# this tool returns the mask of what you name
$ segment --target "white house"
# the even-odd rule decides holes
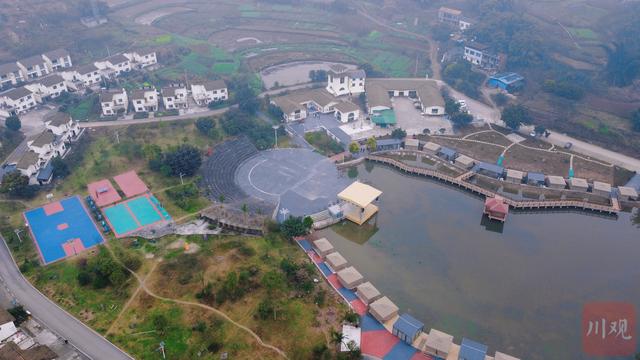
[[[228,92],[226,84],[223,80],[215,80],[200,84],[191,84],[191,90],[192,96],[194,100],[197,104],[201,106],[205,106],[212,102],[223,101],[228,100]]]
[[[73,120],[70,115],[62,112],[57,112],[50,116],[45,119],[45,127],[49,130],[55,135],[60,137],[62,141],[66,142],[75,140],[80,134],[80,129],[77,121]]]
[[[317,113],[335,113],[335,106],[342,101],[336,98],[325,89],[310,89],[297,91],[293,93],[277,97],[271,100],[271,104],[279,107],[283,112],[283,118],[286,122],[306,119],[308,114]]]
[[[155,88],[149,88],[147,89],[137,89],[132,92],[131,98],[133,106],[135,112],[154,112],[158,110],[158,96],[157,92]]]
[[[64,92],[67,92],[68,90],[65,80],[61,76],[57,74],[53,74],[39,79],[30,84],[26,84],[25,87],[35,93],[41,98],[55,98],[59,96]]]
[[[143,52],[136,52],[124,53],[123,55],[129,59],[132,64],[132,66],[139,69],[157,64],[157,57],[155,51],[145,51]]]
[[[335,110],[335,115],[338,120],[344,123],[350,122],[358,119],[360,114],[360,108],[355,104],[351,102],[343,101],[334,106]]]
[[[89,87],[96,84],[99,84],[101,80],[101,73],[100,69],[93,64],[88,64],[79,67],[76,71],[76,81],[80,81],[84,86]]]
[[[462,16],[461,16],[459,21],[458,24],[460,31],[464,31],[468,29],[472,26],[473,22],[472,20],[466,17]]]
[[[366,75],[364,70],[352,70],[340,64],[333,64],[328,72],[328,81],[326,89],[328,92],[335,96],[341,96],[361,93],[365,91],[365,81]]]
[[[11,89],[1,94],[0,95],[0,105],[11,115],[17,115],[25,112],[37,105],[37,96],[30,90],[25,87],[20,87]]]
[[[483,68],[490,69],[498,68],[500,64],[500,56],[492,51],[489,46],[475,42],[465,43],[464,53],[463,57],[466,61],[470,62],[475,65]]]
[[[458,25],[459,22],[462,15],[462,11],[461,10],[444,7],[440,7],[438,13],[438,19],[440,22],[444,22],[453,24]]]
[[[67,147],[65,143],[62,139],[62,136],[56,135],[51,130],[46,130],[31,139],[27,140],[27,145],[29,149],[39,155],[40,159],[45,163],[49,161],[52,157],[62,156],[66,153]]]
[[[72,68],[72,63],[70,55],[68,51],[64,49],[56,49],[42,54],[42,57],[49,72],[54,72],[64,68]]]
[[[119,76],[124,73],[131,71],[132,68],[130,60],[125,56],[121,54],[117,54],[101,60],[94,62],[95,66],[102,71],[102,74],[106,77],[115,77]]]
[[[9,85],[15,85],[19,83],[24,81],[24,75],[21,71],[20,67],[15,63],[8,63],[0,65],[0,88]]]
[[[188,108],[188,93],[187,88],[183,86],[177,87],[166,87],[161,90],[163,102],[165,109],[171,109]]]
[[[5,310],[0,308],[0,342],[5,340],[17,332],[17,330],[13,321],[15,320],[9,312]]]
[[[43,164],[40,159],[39,154],[29,150],[24,153],[21,158],[17,161],[16,165],[16,169],[22,174],[30,178],[30,184],[36,183],[34,176],[40,169]]]
[[[126,89],[122,89],[118,91],[105,91],[101,92],[99,97],[101,105],[102,113],[103,115],[108,116],[115,115],[118,111],[122,111],[126,113],[128,109],[128,96],[125,90]]]
[[[41,55],[35,55],[24,59],[18,60],[17,64],[20,69],[25,76],[25,79],[33,79],[49,74],[50,72],[48,69],[45,61]]]
[[[368,80],[366,87],[366,96],[369,113],[372,114],[377,111],[388,110],[394,108],[390,97],[408,97],[418,101],[421,109],[426,115],[435,116],[440,116],[445,114],[445,102],[437,82],[430,79],[406,78],[377,78]]]

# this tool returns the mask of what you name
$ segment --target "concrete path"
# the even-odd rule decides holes
[[[183,120],[191,120],[200,117],[215,116],[223,114],[232,108],[237,107],[237,105],[233,105],[228,107],[196,113],[172,116],[158,117],[143,119],[122,120],[108,121],[80,122],[79,125],[82,128],[89,128],[108,127],[132,125],[174,121]]]
[[[99,334],[81,322],[58,306],[41,293],[23,277],[12,257],[4,239],[0,235],[0,276],[17,301],[32,313],[33,317],[62,338],[66,339],[87,356],[93,359],[131,360],[131,357]]]

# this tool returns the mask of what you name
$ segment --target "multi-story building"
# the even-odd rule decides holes
[[[366,75],[364,70],[353,70],[349,69],[345,66],[338,64],[336,64],[331,66],[328,72],[328,83],[325,89],[334,96],[338,96],[358,94],[365,91],[365,81]]]
[[[501,60],[499,54],[493,52],[489,46],[480,43],[474,42],[466,43],[465,46],[463,58],[467,61],[479,67],[487,69],[494,69],[500,67]]]
[[[61,76],[57,74],[53,74],[39,79],[29,84],[27,84],[24,86],[40,97],[40,99],[49,98],[55,98],[59,96],[64,92],[67,92],[68,90],[65,80]]]
[[[96,84],[99,84],[101,80],[101,73],[100,69],[93,64],[87,64],[82,66],[81,66],[76,69],[76,80],[82,83],[84,86],[89,87]]]
[[[205,106],[212,102],[222,101],[226,101],[228,98],[228,92],[227,87],[224,81],[220,80],[215,80],[200,84],[191,84],[191,90],[192,96],[194,100],[197,104],[201,106]]]
[[[25,80],[33,79],[49,74],[50,72],[45,61],[41,55],[35,55],[24,59],[18,60],[17,64],[20,69],[25,76]]]
[[[106,116],[111,116],[116,114],[121,111],[126,113],[128,108],[128,96],[125,90],[126,89],[122,89],[118,91],[105,91],[101,92],[99,97],[100,99],[102,114]]]
[[[16,85],[24,81],[24,75],[20,69],[20,67],[15,63],[8,63],[0,65],[0,87],[3,87],[11,85]]]
[[[133,91],[131,98],[133,107],[135,112],[154,112],[158,110],[158,96],[157,92],[155,88],[148,88],[146,89],[138,89]]]
[[[154,65],[158,63],[156,53],[155,51],[147,50],[147,51],[124,53],[123,55],[127,57],[131,62],[133,67],[141,69],[145,67]]]
[[[50,116],[45,119],[45,127],[49,130],[55,135],[60,137],[63,142],[69,142],[74,140],[80,135],[81,131],[79,127],[78,122],[73,120],[69,114],[62,112],[57,112]]]
[[[188,108],[188,92],[186,87],[182,86],[175,86],[173,87],[166,87],[161,89],[163,104],[166,109],[171,109]]]
[[[25,112],[36,106],[38,102],[37,95],[25,87],[13,88],[1,94],[0,95],[0,104],[7,115],[17,115]]]
[[[42,54],[42,58],[44,59],[46,67],[48,68],[49,72],[54,72],[64,68],[71,68],[73,64],[72,63],[70,55],[68,51],[64,49],[56,49]]]
[[[446,7],[441,7],[438,12],[438,21],[458,25],[461,17],[462,15],[462,11],[457,9],[454,9]]]
[[[95,66],[100,69],[103,75],[110,78],[119,76],[124,73],[131,71],[132,67],[131,62],[127,57],[121,54],[117,54],[109,57],[103,60],[98,61],[94,62]]]

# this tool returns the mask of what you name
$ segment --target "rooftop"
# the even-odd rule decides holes
[[[373,117],[372,115],[371,120],[374,124],[381,125],[393,125],[397,123],[396,116],[395,112],[393,110],[389,109],[384,109],[386,110],[378,111],[374,112]]]
[[[18,100],[24,97],[32,94],[32,91],[22,86],[22,87],[15,88],[11,89],[4,93],[2,95],[7,97],[13,100]]]
[[[362,208],[366,207],[380,196],[382,193],[381,191],[369,185],[356,181],[353,183],[344,190],[338,194],[338,198],[343,200],[354,204]]]
[[[48,116],[45,120],[45,121],[50,123],[50,125],[55,126],[60,126],[68,123],[68,122],[72,120],[71,116],[69,114],[62,112],[57,112]]]
[[[638,197],[638,193],[635,188],[631,187],[621,186],[617,188],[621,196],[630,197],[634,198]]]
[[[34,55],[17,61],[25,67],[32,67],[36,65],[41,65],[45,62],[44,61],[41,55]]]
[[[11,73],[19,71],[19,68],[16,63],[8,63],[4,64],[1,64],[0,67],[0,74],[4,75],[5,74]]]
[[[342,113],[347,113],[356,111],[360,109],[357,105],[351,102],[346,101],[342,101],[337,104],[334,107],[336,110]]]
[[[337,275],[339,279],[340,279],[347,284],[353,284],[363,279],[363,276],[353,266],[351,266],[337,272]]]
[[[518,170],[512,169],[507,169],[506,174],[507,178],[518,179],[522,179],[524,176],[524,172]]]
[[[611,184],[598,181],[594,181],[593,184],[593,190],[596,191],[606,192],[610,193],[612,189],[612,188]]]
[[[70,55],[68,51],[64,49],[60,48],[58,49],[52,50],[44,53],[43,55],[52,60],[61,58],[66,57]]]
[[[527,176],[528,181],[540,182],[544,182],[545,180],[545,175],[541,173],[535,172],[529,172],[528,171]]]
[[[106,58],[105,61],[109,61],[112,64],[118,64],[126,62],[130,61],[129,60],[127,57],[122,54],[117,54]]]
[[[491,47],[489,46],[481,43],[475,42],[467,42],[466,44],[465,42],[465,47],[471,48],[480,51],[484,51],[489,49]]]
[[[51,161],[41,168],[40,169],[37,174],[37,180],[40,181],[46,181],[50,179],[53,173],[53,165]]]
[[[405,140],[405,145],[408,146],[412,146],[416,147],[419,146],[420,141],[418,139],[408,138],[406,139]]]
[[[374,79],[369,79],[365,85],[367,100],[369,107],[373,107],[382,106],[391,108],[392,106],[389,96],[389,91],[414,91],[424,106],[444,106],[445,102],[441,94],[440,89],[436,81],[428,79],[416,78],[376,78]]]
[[[512,72],[508,72],[510,73],[501,73],[490,77],[490,79],[494,79],[508,85],[520,81],[524,80],[524,77],[519,74]]]
[[[41,147],[54,142],[56,138],[54,134],[50,131],[46,130],[41,133],[32,139],[30,146]]]
[[[39,160],[39,155],[36,153],[32,151],[26,151],[17,163],[16,168],[24,170],[28,169],[31,166],[35,165]]]
[[[326,262],[333,268],[339,267],[343,266],[347,264],[347,260],[339,253],[338,252],[334,252],[326,256]]]
[[[389,146],[398,145],[402,144],[403,140],[402,139],[390,138],[388,139],[380,139],[376,141],[377,146]]]
[[[397,312],[399,309],[388,297],[384,296],[370,304],[370,309],[378,314],[383,318],[387,318]]]
[[[570,185],[570,186],[581,187],[588,187],[588,183],[587,183],[586,179],[580,178],[574,178],[576,177],[569,179]]]
[[[503,174],[504,170],[504,168],[498,165],[490,163],[484,162],[480,162],[474,167],[474,171],[478,172],[479,171],[484,171],[492,173],[499,175]]]
[[[463,338],[460,348],[459,355],[459,359],[472,360],[485,360],[486,353],[488,349],[486,345],[476,342],[467,338]]]
[[[444,155],[448,157],[454,157],[457,155],[457,151],[453,149],[446,147],[445,148],[444,146],[439,149],[438,153]]]
[[[449,8],[447,7],[440,7],[439,11],[441,12],[445,12],[450,13],[455,15],[459,15],[463,12],[461,10]]]
[[[469,165],[473,164],[475,161],[474,159],[465,155],[461,155],[456,158],[456,163],[459,163],[466,166]]]
[[[432,328],[429,333],[425,345],[432,349],[436,350],[440,352],[448,353],[453,343],[453,336],[438,330]]]
[[[117,91],[104,91],[100,92],[99,99],[100,97],[100,102],[109,102],[113,101],[113,99],[114,95],[121,94],[124,92],[124,88],[123,90]]]
[[[402,333],[408,335],[412,338],[416,337],[424,328],[424,324],[410,315],[405,313],[397,319],[393,326],[394,329],[396,329]]]
[[[424,150],[429,150],[435,152],[437,152],[441,147],[440,145],[432,142],[426,142],[423,147]]]
[[[100,70],[92,63],[88,64],[86,64],[78,67],[76,70],[80,75],[83,75],[91,73]]]
[[[154,93],[156,92],[155,88],[152,88],[148,89],[136,89],[132,91],[131,99],[144,99],[147,95],[150,92]]]
[[[7,342],[0,350],[0,360],[52,360],[58,358],[58,355],[54,352],[48,347],[44,345],[37,345],[25,350],[20,349],[20,347],[13,342]]]
[[[496,350],[494,360],[521,360],[517,358],[497,351]]]
[[[203,85],[207,91],[217,90],[222,89],[227,87],[225,82],[222,80],[213,80],[211,81],[205,82]]]
[[[363,296],[368,299],[372,299],[375,298],[381,294],[377,288],[370,282],[365,282],[357,287],[357,292],[358,292]]]
[[[549,175],[548,177],[547,175],[547,180],[550,185],[566,185],[566,183],[565,179],[561,176],[559,176]]]
[[[44,77],[36,82],[38,82],[42,85],[47,87],[59,84],[63,82],[64,82],[64,80],[61,75],[55,74],[54,74]]]
[[[322,252],[325,252],[333,250],[333,246],[326,238],[323,238],[316,240],[313,242],[313,246]]]

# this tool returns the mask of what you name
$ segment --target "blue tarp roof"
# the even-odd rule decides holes
[[[379,146],[384,146],[399,145],[403,142],[402,141],[401,139],[397,139],[393,138],[391,139],[380,139],[376,141],[376,145]]]
[[[53,173],[53,169],[52,162],[48,162],[46,166],[40,169],[37,175],[37,180],[40,181],[46,181],[50,179]]]
[[[484,360],[488,349],[489,348],[485,345],[466,338],[463,338],[460,348],[458,360]]]
[[[424,324],[410,315],[405,313],[401,315],[396,321],[393,326],[394,329],[396,329],[402,333],[407,335],[411,338],[413,338],[424,328]]]
[[[498,174],[498,175],[504,173],[504,168],[501,166],[494,164],[483,162],[481,162],[474,166],[473,170],[476,172],[481,171],[485,171],[493,173]]]
[[[509,73],[501,73],[490,77],[490,79],[496,80],[506,84],[508,85],[519,81],[524,80],[524,77],[519,74],[511,72]]]
[[[545,181],[545,175],[541,173],[535,172],[529,172],[528,171],[527,176],[528,181],[542,182],[543,184]]]
[[[457,154],[458,153],[454,150],[450,148],[446,147],[441,147],[438,153],[449,157],[455,157]]]

